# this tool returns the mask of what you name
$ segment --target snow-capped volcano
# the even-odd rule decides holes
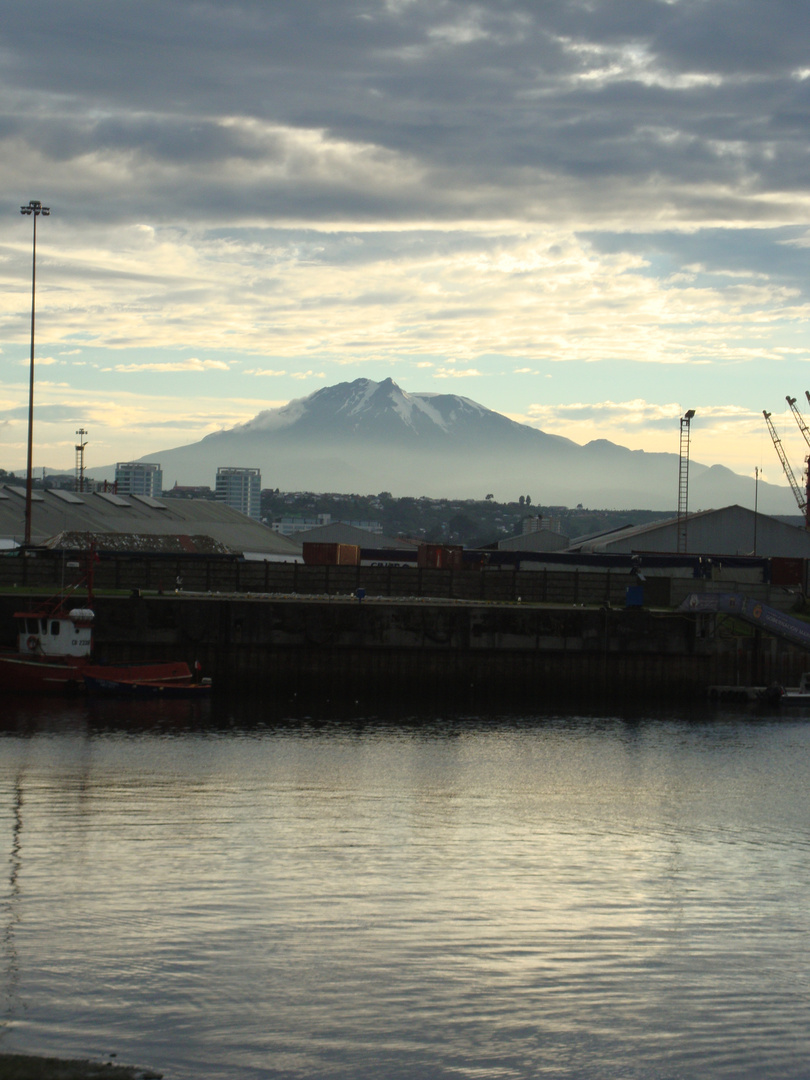
[[[583,445],[515,422],[461,395],[405,392],[390,378],[377,382],[362,378],[322,388],[279,408],[262,412],[244,424],[208,435],[196,443],[150,454],[140,460],[161,463],[165,486],[206,484],[213,487],[218,466],[260,467],[263,486],[292,491],[301,490],[367,494],[387,490],[396,495],[483,498],[491,492],[501,502],[529,494],[535,505],[583,505],[593,508],[676,510],[680,456],[631,450],[602,439]],[[754,481],[722,467],[690,463],[690,510],[736,504],[753,507]],[[759,509],[767,513],[795,514],[789,489],[759,482]],[[112,469],[91,470],[91,475],[112,479]]]
[[[509,425],[514,423],[463,396],[410,393],[403,390],[390,378],[377,382],[362,378],[351,382],[323,388],[304,398],[294,400],[277,409],[263,411],[249,421],[233,429],[233,433],[277,432],[294,426],[299,434],[304,431],[317,432],[320,437],[349,438],[358,433],[367,438],[377,435],[390,439],[428,440],[443,437],[458,438],[468,426],[486,423],[488,417]]]

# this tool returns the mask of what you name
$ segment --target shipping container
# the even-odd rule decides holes
[[[779,586],[796,586],[803,587],[804,581],[804,560],[800,558],[775,557],[771,558],[771,584]]]
[[[448,569],[461,569],[462,563],[463,547],[454,545],[428,544],[421,544],[418,549],[417,564],[421,568]]]
[[[302,546],[303,552],[303,560],[306,565],[359,565],[361,549],[358,545],[335,543],[313,542],[304,542]]]

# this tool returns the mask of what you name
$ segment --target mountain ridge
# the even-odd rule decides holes
[[[506,502],[529,493],[535,505],[560,505],[610,509],[644,506],[652,510],[677,510],[679,454],[630,449],[602,438],[583,444],[521,424],[466,397],[450,394],[407,392],[390,378],[378,382],[361,378],[321,388],[226,430],[210,433],[195,443],[151,453],[137,460],[161,463],[166,490],[176,483],[213,485],[218,466],[260,467],[264,486],[290,491],[375,492],[385,490],[398,495],[482,498],[487,492]],[[708,466],[696,461],[690,462],[690,510],[737,504],[754,507],[754,481],[720,465]],[[766,513],[796,514],[790,489],[760,481],[758,488],[759,509]],[[112,467],[88,470],[89,475],[112,479]]]

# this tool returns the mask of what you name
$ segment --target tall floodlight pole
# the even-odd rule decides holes
[[[696,410],[688,410],[680,420],[680,455],[677,526],[677,553],[685,553],[687,549],[688,493],[689,456],[690,436],[690,425]]]
[[[84,492],[84,449],[88,442],[83,437],[89,433],[85,429],[81,428],[76,433],[79,437],[79,442],[75,447],[76,454],[75,471],[75,490],[79,492]]]
[[[32,490],[33,468],[33,414],[34,380],[35,330],[35,295],[36,273],[36,232],[38,215],[49,216],[50,208],[42,206],[39,200],[31,200],[28,205],[20,207],[22,215],[33,216],[32,298],[31,305],[31,326],[30,349],[27,463],[25,514],[25,525],[24,544],[27,548],[31,542]]]

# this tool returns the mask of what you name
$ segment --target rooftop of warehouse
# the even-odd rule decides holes
[[[114,534],[131,537],[136,550],[150,549],[150,536],[157,548],[163,548],[166,537],[209,537],[216,546],[231,552],[251,552],[293,556],[300,553],[300,548],[261,523],[219,502],[206,499],[162,499],[136,495],[118,495],[108,492],[72,492],[59,489],[45,489],[32,491],[31,518],[31,542],[36,545],[67,546],[56,542],[56,538],[73,534]],[[5,484],[0,486],[0,541],[22,543],[25,530],[25,487]]]

